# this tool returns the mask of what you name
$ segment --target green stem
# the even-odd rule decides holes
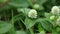
[[[24,21],[20,18],[20,19],[24,25]]]
[[[34,34],[33,29],[31,27],[29,30],[31,34]]]
[[[12,13],[12,30],[13,34],[15,34],[14,25],[13,13],[13,10]]]
[[[13,10],[12,12],[12,21],[10,22],[12,26],[11,30],[9,34],[15,34],[14,23],[13,14]]]
[[[21,28],[22,31],[23,29],[21,22],[18,20],[20,22],[18,23]]]
[[[6,13],[4,11],[4,17],[5,21],[7,21],[6,17]]]

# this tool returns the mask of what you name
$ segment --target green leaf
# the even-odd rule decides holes
[[[0,8],[1,13],[3,10],[7,10],[10,9],[10,6],[6,5]]]
[[[56,31],[59,32],[60,32],[60,27],[56,27]]]
[[[44,29],[41,24],[42,23],[38,23],[38,26],[39,32],[44,31]]]
[[[8,32],[11,28],[11,24],[1,21],[0,22],[0,34]]]
[[[48,31],[52,32],[50,31],[52,31],[52,27],[53,27],[51,23],[42,18],[42,19],[37,20],[39,21],[40,24],[41,22],[42,27]]]
[[[38,3],[41,5],[48,0],[37,0],[37,4]]]
[[[17,7],[28,7],[29,5],[27,1],[25,0],[12,0],[9,4],[10,6]]]
[[[52,13],[45,13],[46,20],[51,22],[52,24],[51,18],[50,20],[51,14]]]
[[[55,22],[58,17],[58,16],[53,15],[50,13],[45,13],[46,20],[50,22],[52,25],[53,23],[54,28],[55,27],[57,26]],[[54,20],[51,20],[50,18],[51,16],[55,16]]]
[[[53,34],[58,34],[58,33],[55,28],[54,30],[53,28],[52,33]]]
[[[26,34],[26,32],[24,31],[16,31],[16,34]]]
[[[45,17],[48,18],[50,18],[51,14],[49,13],[45,13]]]
[[[37,21],[32,19],[26,18],[25,21],[25,23],[24,23],[27,29],[31,28],[33,25],[34,27],[34,25],[36,22]]]
[[[27,16],[29,11],[31,10],[28,8],[20,8],[22,9],[19,8],[17,9],[19,13],[21,12],[25,15],[23,16]]]

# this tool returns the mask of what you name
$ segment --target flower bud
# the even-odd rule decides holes
[[[53,20],[55,19],[55,16],[51,16],[50,19]]]
[[[39,4],[36,4],[32,7],[35,9],[39,9]]]
[[[25,10],[18,8],[17,11],[19,12],[23,12]]]
[[[51,10],[51,13],[55,15],[59,15],[59,7],[57,6],[53,6]]]
[[[28,17],[33,18],[37,18],[37,11],[33,9],[31,9],[28,14]]]
[[[60,26],[60,16],[57,20],[56,24],[59,26]]]
[[[41,31],[40,34],[45,34],[45,31]]]

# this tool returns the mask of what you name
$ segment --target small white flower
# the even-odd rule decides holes
[[[28,17],[33,18],[37,18],[37,11],[33,9],[31,9],[28,14]]]
[[[60,26],[60,16],[57,20],[56,24],[59,26]]]
[[[59,15],[59,12],[60,10],[58,6],[53,6],[51,10],[51,13],[55,15]]]
[[[55,19],[55,16],[51,16],[50,19],[53,20]]]

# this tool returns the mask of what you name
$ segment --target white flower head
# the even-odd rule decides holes
[[[56,24],[59,26],[60,26],[60,16],[57,20]]]
[[[28,14],[28,17],[33,18],[37,18],[37,11],[33,9],[31,9]]]
[[[55,16],[51,16],[50,19],[53,20],[55,19]]]
[[[59,12],[60,10],[58,6],[53,6],[51,10],[51,13],[55,15],[59,15]]]

